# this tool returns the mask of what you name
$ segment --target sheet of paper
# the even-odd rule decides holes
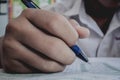
[[[104,58],[91,58],[90,61],[91,64],[88,64],[83,62],[79,59],[75,59],[77,60],[72,64],[66,67],[66,68],[63,72],[50,74],[8,74],[4,73],[1,69],[0,74],[0,80],[120,80],[120,58],[106,58],[108,59]]]

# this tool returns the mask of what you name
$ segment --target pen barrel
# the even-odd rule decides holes
[[[73,46],[69,48],[73,49],[72,50],[76,55],[78,57],[83,60],[83,61],[88,62],[88,59],[84,52],[76,45]]]
[[[36,8],[40,9],[40,7],[35,4],[32,0],[21,0],[24,4],[26,6],[29,8]]]

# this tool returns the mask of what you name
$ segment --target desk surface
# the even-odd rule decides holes
[[[40,74],[10,74],[4,73],[2,69],[0,71],[0,80],[120,80],[120,58],[90,58],[90,63],[92,64],[88,64],[83,62],[79,59],[77,58],[75,62],[72,64],[66,67],[66,69],[62,72],[58,73],[46,74],[38,73]]]

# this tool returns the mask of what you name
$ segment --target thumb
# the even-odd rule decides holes
[[[81,27],[78,22],[73,19],[70,19],[69,21],[73,27],[73,29],[74,27],[77,32],[78,32],[79,38],[84,38],[89,37],[90,33],[89,29],[85,28],[86,27]]]

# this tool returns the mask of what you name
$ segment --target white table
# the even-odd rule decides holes
[[[76,59],[76,61],[72,64],[66,67],[66,68],[63,72],[50,74],[41,74],[43,73],[35,74],[10,74],[4,73],[2,69],[1,68],[0,75],[0,80],[120,80],[120,58],[90,58],[90,63],[92,64],[88,64],[81,61],[80,59]]]

